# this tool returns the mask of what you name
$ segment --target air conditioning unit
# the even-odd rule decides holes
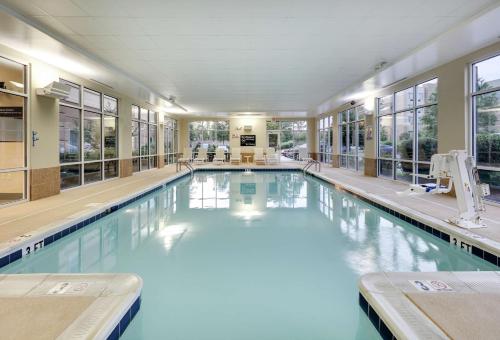
[[[70,86],[66,84],[59,82],[55,81],[43,88],[38,88],[36,91],[37,95],[47,96],[52,98],[63,99],[69,96],[70,90]]]

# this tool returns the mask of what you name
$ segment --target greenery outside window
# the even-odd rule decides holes
[[[61,182],[61,189],[65,189],[104,180],[118,177],[119,173],[118,146],[118,100],[112,97],[71,82],[61,79],[60,81],[70,86],[70,95],[65,99],[59,101],[59,151]]]
[[[429,181],[414,175],[418,174],[428,174],[431,156],[437,152],[438,144],[437,134],[438,102],[438,79],[436,78],[384,97],[378,98],[377,118],[378,132],[377,142],[378,146],[378,176],[413,183],[424,183]]]
[[[229,152],[229,147],[230,143],[229,136],[229,120],[217,120],[215,121],[209,120],[207,121],[193,121],[189,123],[189,145],[193,151],[194,157],[200,147],[206,148],[208,151],[208,161],[212,161],[216,148],[223,148],[226,154]]]
[[[365,106],[361,105],[339,113],[338,116],[338,122],[340,146],[340,167],[350,169],[356,171],[364,171],[364,149],[365,121],[366,111]]]
[[[472,99],[472,151],[476,159],[477,164],[481,181],[490,185],[491,196],[486,197],[493,201],[500,202],[500,55],[472,64],[472,87],[471,91]]]
[[[157,129],[158,113],[154,111],[143,108],[136,105],[132,105],[131,110],[131,117],[132,121],[131,127],[132,149],[132,162],[133,172],[137,172],[158,167]]]

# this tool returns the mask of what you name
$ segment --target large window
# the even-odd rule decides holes
[[[333,133],[332,128],[333,120],[333,116],[329,115],[319,119],[318,123],[319,159],[320,163],[321,162],[330,164],[332,162],[333,140]]]
[[[229,121],[225,120],[218,121],[194,121],[189,123],[189,145],[195,154],[200,147],[208,149],[208,155],[209,161],[212,161],[216,148],[223,148],[227,154],[229,151]]]
[[[178,150],[178,139],[177,120],[165,117],[164,122],[164,160],[165,164],[171,164],[176,162],[176,157]]]
[[[112,178],[118,177],[118,110],[117,99],[67,81],[60,81],[70,86],[70,95],[65,99],[60,101],[59,114],[59,156],[61,167],[61,190]]]
[[[158,164],[157,131],[157,126],[158,114],[155,112],[132,104],[131,112],[132,114],[131,136],[132,134],[132,155],[133,171],[137,172],[149,169],[157,168]]]
[[[491,194],[488,198],[495,201],[500,202],[500,56],[498,56],[473,64],[472,69],[472,77],[473,139],[473,152],[476,158],[478,168],[481,181],[490,185]]]
[[[303,120],[292,121],[290,120],[274,120],[270,121],[267,121],[266,125],[269,147],[276,141],[276,149],[281,151],[282,159],[296,160],[298,156],[298,149],[302,148],[307,150],[307,121]],[[271,140],[273,143],[269,143]]]
[[[26,104],[28,96],[25,86],[26,70],[26,66],[0,57],[0,205],[17,201],[22,200],[26,198],[26,177],[27,171],[25,149],[25,120]]]
[[[437,78],[378,99],[378,175],[380,176],[412,183],[422,183],[427,181],[414,175],[416,174],[428,174],[431,156],[437,152],[437,120],[438,108],[437,103],[438,99],[437,92],[438,79]]]
[[[365,107],[361,105],[339,113],[338,116],[340,147],[340,167],[351,169],[357,171],[364,171],[364,150],[365,120],[366,112]]]

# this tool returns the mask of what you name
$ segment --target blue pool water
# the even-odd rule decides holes
[[[3,273],[60,272],[128,272],[140,274],[144,281],[141,310],[124,334],[123,339],[375,339],[380,336],[357,304],[359,277],[365,273],[383,271],[494,270],[493,265],[464,253],[444,242],[348,194],[337,191],[330,185],[297,172],[260,172],[249,175],[239,172],[199,172],[191,179],[186,177],[46,247],[38,252],[4,268]]]

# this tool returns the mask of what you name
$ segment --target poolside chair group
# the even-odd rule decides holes
[[[253,156],[253,160],[257,165],[276,164],[280,162],[280,155],[273,147],[268,147],[264,155],[264,148],[254,148]],[[192,162],[195,164],[202,164],[208,161],[208,152],[207,148],[199,148],[196,157],[193,159],[193,153],[191,148],[185,148],[181,158],[178,159],[179,162]],[[241,164],[241,160],[242,156],[241,152],[241,148],[231,148],[229,163],[237,165]],[[217,148],[213,160],[213,164],[223,164],[226,160],[225,151],[221,148]],[[299,160],[308,162],[309,158],[306,149],[299,149]]]

